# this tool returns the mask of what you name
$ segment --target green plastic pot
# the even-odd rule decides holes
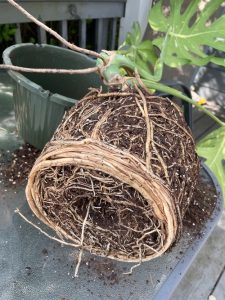
[[[14,104],[16,117],[19,133],[24,140],[37,148],[42,149],[47,142],[49,141],[58,125],[61,121],[66,110],[71,107],[88,92],[88,88],[93,87],[98,87],[103,85],[97,74],[75,75],[47,74],[23,73],[23,74],[13,71],[9,71],[9,74],[13,79],[15,83],[14,90]],[[73,69],[81,69],[95,66],[95,61],[84,55],[59,47],[49,45],[27,44],[17,44],[6,49],[3,54],[3,60],[5,64],[34,68],[50,68]]]

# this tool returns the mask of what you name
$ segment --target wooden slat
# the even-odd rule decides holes
[[[68,40],[68,25],[67,20],[62,20],[62,22],[61,20],[59,24],[60,26],[60,33],[63,38],[67,40]],[[65,47],[63,43],[62,45],[64,47]]]
[[[103,19],[98,19],[96,25],[96,36],[97,34],[96,41],[96,47],[95,47],[98,52],[101,50],[102,50],[103,36]]]
[[[22,43],[21,31],[21,27],[19,23],[16,24],[17,27],[15,35],[15,40],[16,44]]]
[[[87,27],[86,20],[84,19],[82,20],[80,20],[79,23],[79,43],[80,47],[85,48],[86,48],[86,39],[87,39],[86,35]]]
[[[103,49],[105,49],[107,48],[108,32],[108,26],[109,20],[104,18],[105,19],[98,19],[96,22],[96,47],[95,47],[98,52],[99,52]]]
[[[116,39],[117,24],[118,20],[117,18],[113,18],[111,26],[111,32],[110,45],[110,49],[113,50],[115,49]]]
[[[105,18],[120,18],[124,16],[125,6],[125,1],[120,1],[117,0],[113,1],[30,1],[22,2],[23,7],[36,17],[40,18],[44,21],[58,21],[63,20],[86,19],[96,19],[104,17]],[[30,22],[26,17],[5,1],[0,1],[0,24],[19,23]]]
[[[109,33],[109,23],[110,19],[108,18],[104,18],[103,21],[103,38],[102,49],[107,49],[108,51],[109,47],[108,49]]]
[[[134,22],[138,22],[140,26],[141,32],[141,36],[142,38],[144,34],[148,23],[148,19],[149,11],[151,7],[152,3],[152,0],[128,0],[126,4],[125,11],[125,15],[121,22],[120,30],[119,35],[119,44],[123,43],[125,39],[127,34],[131,29]]]
[[[41,28],[38,26],[37,25],[38,39],[38,43],[41,44],[46,44],[47,42],[47,40],[46,31]],[[43,23],[45,23],[44,21]]]

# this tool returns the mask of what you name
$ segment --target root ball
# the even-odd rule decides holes
[[[130,262],[137,262],[149,260],[162,254],[171,246],[181,233],[183,216],[190,203],[199,172],[199,164],[192,135],[185,122],[180,108],[169,99],[150,95],[138,88],[132,91],[103,93],[95,88],[67,113],[51,140],[45,147],[30,173],[26,193],[29,204],[34,213],[46,224],[56,231],[62,237],[69,240],[92,253],[118,260]]]

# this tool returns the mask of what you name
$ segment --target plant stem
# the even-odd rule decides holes
[[[143,70],[139,68],[132,62],[123,55],[116,55],[112,62],[113,66],[112,72],[106,72],[110,70],[110,67],[105,70],[104,73],[106,81],[109,81],[110,77],[112,77],[112,74],[118,71],[118,75],[121,67],[127,67],[134,70],[137,69],[142,77],[147,78],[142,80],[146,86],[146,87],[168,93],[196,106],[200,110],[210,117],[221,126],[225,127],[225,123],[218,118],[214,115],[208,110],[190,98],[186,96],[181,92],[177,90],[154,81],[154,77]],[[6,0],[26,16],[32,21],[52,35],[62,43],[69,48],[78,52],[94,56],[102,60],[102,55],[94,51],[89,50],[82,48],[70,43],[61,36],[56,32],[34,17],[29,13],[22,7],[13,0]],[[35,69],[9,65],[0,65],[0,69],[7,69],[24,72],[45,73],[50,73],[73,74],[85,74],[99,71],[98,61],[97,66],[92,68],[82,69],[78,70],[56,69]],[[159,71],[159,76],[159,78],[161,74]],[[161,72],[163,71],[160,69]]]
[[[120,73],[120,68],[129,69],[133,71],[137,70],[144,85],[149,89],[153,89],[164,92],[171,95],[175,96],[193,105],[203,112],[211,118],[217,123],[221,126],[225,126],[225,123],[218,118],[207,109],[190,98],[185,95],[181,92],[173,88],[167,86],[161,83],[157,82],[157,78],[155,78],[149,74],[145,71],[139,68],[127,57],[120,54],[116,54],[110,63],[110,65],[104,70],[103,75],[104,79],[110,83],[113,76]],[[128,82],[132,87],[135,78],[127,77]],[[102,61],[96,64],[101,68]]]
[[[99,67],[94,67],[90,68],[73,70],[74,69],[53,69],[35,68],[37,69],[31,68],[22,67],[11,65],[1,65],[0,63],[0,69],[4,69],[23,72],[30,73],[28,72],[37,73],[43,73],[62,74],[71,74],[69,75],[78,74],[87,74],[95,72],[98,72]]]
[[[142,79],[143,82],[146,86],[147,87],[151,89],[155,89],[162,92],[166,92],[168,94],[172,95],[181,99],[193,105],[202,111],[220,125],[220,126],[225,127],[225,123],[218,118],[212,113],[207,109],[190,98],[185,95],[181,92],[177,90],[157,82]]]
[[[127,70],[126,69],[134,71],[137,70],[140,75],[141,78],[145,78],[149,80],[153,80],[155,81],[160,80],[158,78],[144,70],[137,65],[127,57],[124,55],[116,53],[116,54],[110,62],[106,69],[105,67],[103,73],[104,78],[107,82],[111,82],[112,77],[118,74],[120,74],[120,70],[123,69]],[[103,62],[106,57],[104,52],[102,53],[101,54],[101,60],[97,60],[97,65],[100,69],[103,65]]]
[[[7,0],[10,4],[14,6],[15,8],[21,12],[28,18],[46,31],[48,32],[61,42],[63,44],[69,48],[78,52],[93,56],[99,58],[100,58],[100,54],[94,51],[89,50],[82,48],[79,47],[71,43],[66,40],[60,35],[55,31],[53,30],[33,16],[17,3],[13,0]]]

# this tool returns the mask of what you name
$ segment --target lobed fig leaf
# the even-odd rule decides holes
[[[225,15],[218,17],[214,20],[212,20],[213,15],[220,7],[224,1],[222,0],[214,0],[207,3],[202,11],[198,15],[197,13],[199,8],[200,2],[199,0],[190,1],[186,9],[181,13],[184,0],[170,0],[170,12],[168,16],[165,15],[163,11],[163,0],[158,0],[149,13],[149,24],[155,32],[160,33],[159,37],[153,40],[153,44],[160,49],[164,48],[165,53],[164,58],[164,63],[171,67],[178,67],[185,64],[204,65],[210,62],[223,66],[225,66],[225,59],[214,54],[207,54],[204,47],[209,47],[215,50],[225,52]],[[165,36],[167,36],[167,43],[165,47],[164,43]],[[197,19],[193,22],[193,18],[197,15]]]
[[[224,126],[222,127],[217,129],[212,132],[204,138],[198,143],[197,148],[198,155],[206,159],[205,164],[210,168],[217,178],[222,188],[223,194],[225,197],[225,128]]]

